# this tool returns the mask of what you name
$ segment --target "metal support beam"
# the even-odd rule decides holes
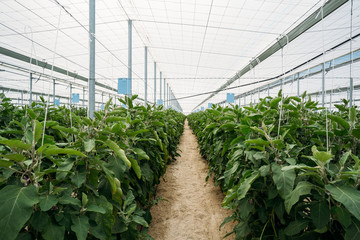
[[[23,91],[21,91],[21,105],[24,105],[24,101],[22,100],[24,100],[23,95]]]
[[[148,85],[147,80],[148,80],[147,77],[148,73],[147,72],[147,53],[148,49],[147,51],[147,46],[145,46],[145,67],[144,71],[145,77],[145,94],[144,103],[145,107],[147,104],[147,83]]]
[[[352,107],[353,105],[353,90],[354,86],[353,85],[353,79],[351,76],[350,80],[349,93],[349,106]]]
[[[156,106],[156,62],[154,62],[154,103]]]
[[[128,77],[130,80],[130,85],[131,83],[130,90],[130,97],[132,94],[132,20],[129,19],[128,22]]]
[[[72,85],[70,82],[69,89],[69,106],[71,106],[72,102]]]
[[[94,118],[95,106],[95,0],[90,0],[89,3],[89,35],[90,41],[89,45],[90,49],[89,70],[88,91],[88,114],[87,114],[90,119]]]
[[[160,72],[160,87],[159,85],[160,91],[160,98],[158,99],[162,100],[162,72]]]
[[[164,96],[164,107],[166,107],[166,99],[167,101],[166,96],[166,80],[164,77],[164,94],[163,92]]]
[[[31,72],[30,74],[30,93],[29,104],[31,107],[32,101],[32,90],[33,84],[32,83],[33,77]]]
[[[85,87],[83,87],[83,100],[82,98],[83,104],[83,108],[85,108]]]
[[[325,107],[325,65],[323,62],[322,67],[322,107]]]
[[[55,86],[56,82],[55,84],[55,78],[53,81],[53,102],[55,106],[55,95],[56,91]]]
[[[206,102],[222,90],[229,86],[235,81],[256,66],[267,59],[269,57],[301,35],[333,12],[344,4],[350,0],[329,0],[322,6],[315,11],[305,19],[277,41],[272,45],[261,53],[251,61],[244,68],[239,71],[231,78],[214,92],[193,108],[195,109],[199,106]],[[318,14],[322,12],[324,17],[318,17]]]

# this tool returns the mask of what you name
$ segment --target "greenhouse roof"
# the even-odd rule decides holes
[[[242,94],[260,86],[260,83],[232,89],[212,95],[208,94],[218,90],[232,78],[235,79],[225,87],[232,87],[252,83],[281,74],[344,41],[360,32],[360,1],[340,1],[339,7],[326,18],[321,10],[326,4],[337,1],[308,0],[135,0],[96,0],[96,82],[103,93],[114,93],[118,85],[118,78],[126,78],[128,74],[128,20],[132,19],[132,63],[133,93],[144,99],[144,68],[144,47],[148,46],[148,100],[154,102],[154,62],[156,62],[157,94],[156,100],[160,98],[159,85],[160,71],[186,114],[195,108],[223,101],[227,92]],[[81,0],[16,0],[1,0],[0,5],[0,47],[58,67],[87,79],[89,75],[89,1]],[[28,84],[29,78],[20,69],[30,69],[44,75],[38,77],[34,91],[48,93],[52,92],[51,75],[63,80],[57,88],[57,94],[68,96],[68,82],[74,83],[74,92],[81,92],[86,83],[70,74],[63,74],[2,55],[0,65],[6,71],[0,73],[0,86],[9,88],[29,90]],[[287,40],[289,32],[313,14],[317,20],[325,18],[292,41],[281,46],[281,50],[276,51],[263,61],[257,60],[260,54],[283,38]],[[305,66],[309,67],[350,52],[360,47],[359,40],[354,39],[349,43],[342,45]],[[233,78],[240,70],[249,65],[250,61],[258,61],[256,67],[249,69],[239,78]],[[338,78],[347,77],[349,73],[339,73]],[[320,85],[309,89],[318,91]],[[352,71],[356,72],[359,67],[354,66]],[[338,80],[336,84],[343,86]],[[351,18],[351,8],[354,14]]]

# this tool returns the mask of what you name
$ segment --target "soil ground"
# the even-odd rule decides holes
[[[157,196],[162,196],[165,201],[161,200],[158,205],[152,207],[151,211],[153,219],[149,229],[149,233],[155,240],[217,240],[222,239],[227,233],[232,231],[233,223],[228,223],[219,232],[219,227],[224,218],[231,215],[231,210],[222,209],[221,204],[224,196],[219,187],[215,187],[211,177],[206,183],[205,179],[208,173],[208,166],[206,162],[200,155],[196,138],[193,134],[186,121],[184,132],[180,140],[181,157],[178,157],[176,161],[169,165],[164,178],[166,180],[161,182],[158,187]],[[234,234],[225,239],[234,239]]]

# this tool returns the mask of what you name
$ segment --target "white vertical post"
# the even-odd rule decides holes
[[[129,19],[128,22],[128,78],[130,82],[130,97],[132,94],[132,20]]]
[[[71,106],[72,100],[72,85],[70,82],[69,91],[69,108]]]
[[[83,87],[83,109],[85,106],[85,87]]]
[[[30,73],[30,94],[29,98],[30,96],[29,100],[29,104],[31,107],[32,101],[32,85],[33,87],[32,80],[33,80],[32,73]]]
[[[162,72],[160,72],[160,87],[159,85],[160,93],[160,100],[162,100]]]
[[[154,62],[154,103],[156,106],[156,62]]]
[[[53,102],[55,106],[55,91],[56,93],[55,86],[55,79],[53,79]]]
[[[147,46],[145,46],[145,70],[144,68],[145,76],[145,93],[144,104],[146,107],[147,103],[147,73],[148,75],[147,70]]]
[[[90,49],[89,70],[88,91],[88,117],[92,119],[94,117],[95,105],[95,0],[90,0],[89,3],[89,27]]]
[[[326,64],[322,63],[322,107],[325,107],[325,65]]]

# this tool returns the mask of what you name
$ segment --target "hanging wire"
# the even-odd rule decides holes
[[[60,11],[59,13],[57,29],[56,34],[55,43],[54,47],[52,63],[51,74],[51,78],[53,78],[54,63],[55,59],[57,45],[59,29],[60,24],[61,16],[62,9],[60,7]],[[50,88],[51,84],[49,84],[48,95],[48,99],[46,102],[45,116],[43,130],[42,138],[42,142],[41,146],[43,146],[44,142],[45,130],[47,118],[48,109],[49,105],[50,97]]]

